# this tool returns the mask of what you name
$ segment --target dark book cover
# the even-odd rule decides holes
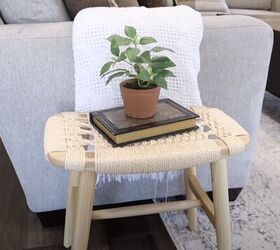
[[[96,119],[105,126],[110,133],[115,136],[136,131],[145,129],[169,124],[187,120],[194,119],[199,117],[198,115],[180,105],[169,99],[161,99],[158,103],[157,112],[155,116],[151,118],[145,119],[137,119],[131,118],[126,115],[123,107],[119,107],[97,111],[90,113],[90,119],[91,123],[95,126],[94,119]]]

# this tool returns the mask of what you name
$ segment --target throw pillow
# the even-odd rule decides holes
[[[229,8],[244,9],[255,9],[266,10],[270,10],[272,6],[272,1],[270,0],[252,0],[248,1],[242,0],[226,0],[229,7]]]
[[[137,1],[138,0],[114,0],[115,2],[118,6],[119,7],[139,7],[139,5]]]
[[[219,12],[228,13],[229,11],[227,4],[225,1],[226,0],[175,0],[177,5],[187,5],[193,8],[198,11],[207,12]]]
[[[109,7],[110,5],[109,0],[64,0],[66,7],[71,18],[74,19],[78,12],[83,9],[91,7]]]
[[[108,7],[113,6],[124,7],[139,6],[137,0],[64,0],[64,2],[68,10],[68,12],[71,18],[74,19],[78,12],[83,9],[91,7]]]
[[[0,8],[2,17],[5,23],[9,24],[32,23],[55,22],[65,21],[69,21],[70,19],[62,0],[4,0],[0,0]]]
[[[173,6],[173,0],[138,0],[140,6],[151,7],[156,7],[169,6]]]

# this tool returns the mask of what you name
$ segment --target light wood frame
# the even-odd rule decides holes
[[[214,202],[211,201],[197,179],[194,166],[185,170],[185,178],[186,194],[189,200],[181,201],[177,201],[162,203],[140,205],[125,207],[105,209],[92,211],[92,207],[94,198],[96,179],[96,173],[90,171],[86,171],[79,174],[72,172],[70,178],[68,201],[66,212],[65,230],[64,239],[64,246],[68,248],[72,245],[72,250],[86,250],[88,246],[88,241],[89,237],[91,220],[95,220],[116,218],[136,216],[152,214],[170,211],[183,210],[188,210],[189,226],[190,230],[197,230],[197,207],[202,207],[211,222],[216,229],[217,240],[218,244],[218,249],[223,250],[231,249],[231,243],[230,220],[228,191],[227,168],[225,158],[211,164],[211,168]]]
[[[93,170],[94,160],[94,153],[88,153],[86,161],[86,167],[84,172],[71,172],[69,182],[68,201],[66,211],[66,216],[64,238],[64,246],[68,248],[72,245],[72,250],[86,250],[88,246],[88,242],[90,230],[91,220],[95,220],[135,216],[145,215],[178,210],[188,210],[189,226],[190,230],[197,230],[197,207],[202,207],[211,222],[216,229],[217,242],[219,250],[231,250],[230,212],[229,209],[228,182],[226,158],[228,157],[229,153],[227,146],[222,140],[216,140],[221,149],[221,159],[210,164],[213,193],[213,203],[209,198],[203,189],[196,175],[196,167],[187,167],[185,170],[185,184],[187,200],[154,204],[149,204],[126,207],[106,209],[92,211],[93,204],[96,185],[96,174]],[[64,166],[65,153],[61,152],[54,152],[47,157],[55,165],[60,166]],[[246,146],[249,142],[249,137],[244,135],[238,136]]]

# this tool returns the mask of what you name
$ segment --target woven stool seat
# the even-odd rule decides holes
[[[92,170],[97,173],[131,174],[170,171],[186,168],[188,166],[196,166],[215,161],[221,158],[221,154],[233,155],[243,151],[249,139],[247,132],[237,123],[231,118],[218,109],[202,107],[193,107],[192,110],[201,116],[198,122],[199,129],[194,131],[173,136],[164,137],[160,139],[147,141],[126,146],[115,148],[100,134],[91,126],[87,114],[83,113],[61,113],[50,118],[47,123],[45,131],[45,152],[48,159],[54,164],[70,170],[84,171],[85,169]],[[87,149],[89,145],[95,145],[95,152],[91,152]]]
[[[229,206],[227,165],[226,158],[244,151],[246,146],[249,142],[249,135],[238,123],[218,109],[202,107],[192,107],[192,110],[201,117],[197,122],[198,130],[176,135],[115,148],[100,134],[90,124],[88,114],[71,112],[58,114],[50,118],[47,122],[45,132],[45,154],[48,160],[55,165],[62,167],[70,171],[70,178],[66,213],[64,239],[64,246],[69,248],[72,244],[72,250],[87,250],[89,234],[92,220],[144,215],[176,210],[188,210],[189,226],[190,230],[197,230],[197,208],[201,206],[216,230],[217,241],[219,250],[231,250],[230,215]],[[96,210],[92,210],[97,180],[97,174],[140,174],[170,171],[184,169],[186,200],[182,201],[176,201],[158,204],[149,204],[126,207]],[[205,192],[196,175],[196,167],[205,163],[210,163],[213,194],[213,203]]]

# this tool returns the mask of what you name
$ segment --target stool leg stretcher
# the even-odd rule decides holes
[[[92,212],[92,219],[94,220],[107,219],[117,218],[130,217],[146,215],[159,213],[166,212],[184,210],[201,206],[201,202],[198,200],[188,200],[184,201],[177,201],[162,203],[150,204],[131,206],[116,208],[97,210]]]
[[[190,175],[189,178],[189,184],[191,189],[195,195],[197,199],[199,199],[202,203],[202,207],[209,219],[215,228],[214,208],[213,202],[210,199],[206,193],[195,175]]]

